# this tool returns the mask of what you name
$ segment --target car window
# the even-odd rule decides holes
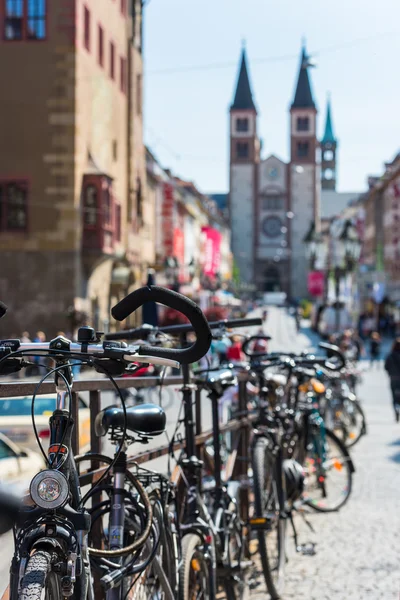
[[[16,457],[15,453],[4,441],[0,440],[0,460],[5,459],[11,457]]]
[[[18,398],[14,398],[0,399],[0,417],[19,416],[28,416],[31,414],[32,398],[30,397]],[[54,397],[46,398],[37,396],[35,400],[35,415],[42,415],[48,413],[52,413],[56,407],[56,398]]]

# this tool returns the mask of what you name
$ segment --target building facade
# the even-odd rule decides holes
[[[305,255],[303,241],[313,221],[319,228],[321,175],[317,157],[318,145],[316,123],[317,111],[312,92],[309,76],[309,60],[303,48],[295,93],[290,109],[290,162],[286,163],[276,156],[271,155],[264,159],[260,159],[260,144],[257,132],[257,112],[251,88],[246,53],[243,49],[234,100],[230,110],[230,176],[229,211],[232,235],[232,250],[242,281],[249,283],[254,282],[260,292],[284,290],[290,297],[303,297],[307,295],[307,259]]]
[[[20,0],[0,4],[1,41],[0,62],[3,72],[19,73],[19,77],[11,77],[1,96],[0,186],[1,222],[0,247],[2,258],[0,281],[0,297],[11,306],[5,326],[12,332],[41,329],[51,336],[60,329],[71,332],[81,320],[90,319],[98,329],[109,328],[110,305],[141,282],[143,268],[154,260],[154,211],[145,198],[146,179],[145,154],[142,136],[142,2],[83,0],[37,1]]]

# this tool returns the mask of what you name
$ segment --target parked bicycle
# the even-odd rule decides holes
[[[158,545],[155,541],[157,534],[153,527],[153,502],[138,477],[128,476],[133,491],[127,497],[127,520],[119,498],[125,496],[120,478],[127,442],[131,433],[141,441],[163,430],[165,419],[164,412],[153,405],[126,408],[121,396],[122,408],[105,412],[99,420],[98,428],[117,430],[118,451],[95,485],[100,486],[112,471],[114,479],[110,492],[108,548],[90,549],[88,540],[91,527],[91,515],[84,505],[88,497],[82,497],[77,469],[72,450],[73,414],[75,398],[73,394],[72,364],[76,361],[83,362],[110,377],[122,374],[129,363],[157,364],[176,368],[181,363],[196,361],[207,352],[211,341],[211,334],[203,314],[194,303],[179,294],[154,286],[139,289],[129,295],[113,308],[112,313],[117,320],[124,320],[147,301],[161,302],[183,313],[190,321],[197,337],[195,343],[184,349],[169,349],[146,346],[128,346],[123,343],[108,341],[101,343],[99,337],[91,327],[84,327],[79,330],[77,344],[59,335],[49,343],[20,344],[19,340],[4,340],[0,342],[0,367],[3,371],[16,372],[30,364],[23,356],[50,357],[55,364],[50,373],[54,374],[57,394],[57,408],[49,418],[50,442],[47,454],[43,449],[36,431],[36,438],[46,461],[47,468],[35,476],[30,485],[31,506],[24,506],[20,511],[15,538],[15,551],[11,566],[10,593],[11,600],[19,598],[32,600],[44,598],[55,600],[60,597],[94,598],[90,556],[103,558],[109,571],[107,575],[112,598],[124,598],[125,588],[120,586],[122,579],[143,571],[151,562]],[[139,566],[134,562],[141,557],[145,544],[153,534],[153,548]],[[128,517],[132,525],[129,539],[125,537]],[[34,415],[34,395],[32,401],[32,421],[35,430]],[[124,564],[119,559],[127,555],[128,559]]]

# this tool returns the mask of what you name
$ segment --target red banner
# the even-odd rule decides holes
[[[219,272],[221,260],[220,250],[221,244],[221,235],[219,231],[210,227],[202,227],[203,241],[203,250],[202,254],[203,264],[203,271],[206,276],[213,277]]]
[[[172,185],[164,182],[162,210],[161,212],[163,225],[162,230],[163,250],[166,257],[173,256],[174,242],[174,189]]]
[[[324,292],[324,274],[319,271],[313,271],[308,274],[308,290],[311,295],[316,296],[322,296]]]

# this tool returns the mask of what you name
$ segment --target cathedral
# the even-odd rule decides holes
[[[334,135],[329,100],[327,108],[325,131],[322,140],[317,139],[317,107],[313,96],[309,72],[310,62],[306,51],[303,46],[294,97],[290,107],[290,160],[287,164],[274,154],[263,159],[260,155],[260,141],[258,135],[257,110],[250,82],[246,50],[242,52],[234,100],[230,108],[230,168],[228,208],[232,234],[232,250],[242,282],[255,284],[259,292],[274,291],[285,291],[290,298],[305,298],[308,294],[307,285],[308,263],[305,248],[304,239],[314,222],[318,231],[321,215],[321,194],[336,194],[336,159],[337,141]]]

